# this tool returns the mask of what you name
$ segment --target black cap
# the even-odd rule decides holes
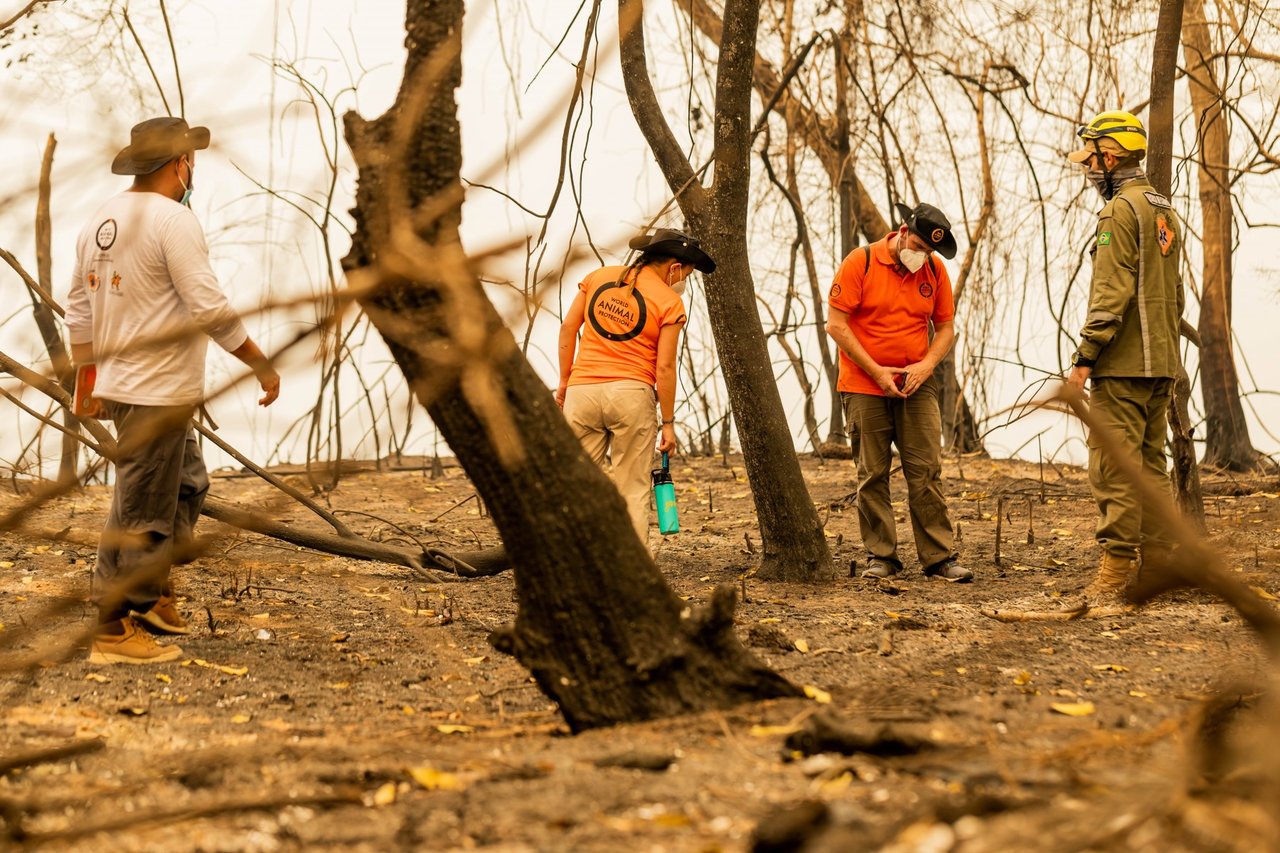
[[[146,120],[134,126],[131,132],[131,142],[116,155],[111,166],[112,173],[119,175],[140,175],[151,174],[167,162],[189,151],[207,149],[210,142],[210,131],[204,127],[189,127],[185,119],[169,116]]]
[[[921,239],[932,249],[948,259],[954,258],[957,252],[957,244],[951,230],[949,219],[937,207],[921,202],[913,210],[899,203],[894,206],[898,214],[906,224],[909,230]]]
[[[643,234],[630,239],[629,248],[648,254],[673,258],[692,265],[701,272],[708,274],[714,272],[716,265],[710,256],[701,249],[697,239],[679,230],[661,228],[656,230],[651,234]]]

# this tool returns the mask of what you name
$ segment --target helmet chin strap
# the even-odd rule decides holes
[[[1109,201],[1114,197],[1115,191],[1115,187],[1113,175],[1113,170],[1106,166],[1105,156],[1102,150],[1098,138],[1092,139],[1104,177],[1104,183],[1102,189],[1102,193],[1105,200]]]

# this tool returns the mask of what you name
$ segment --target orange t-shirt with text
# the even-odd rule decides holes
[[[849,328],[873,360],[886,367],[904,367],[922,360],[929,349],[929,320],[936,326],[954,318],[954,303],[949,275],[940,260],[931,256],[917,272],[911,273],[895,263],[889,248],[889,236],[869,246],[856,249],[845,258],[835,276],[828,299],[829,306],[847,313]],[[843,392],[885,396],[873,379],[841,350],[838,389]]]
[[[652,386],[656,384],[657,348],[661,328],[670,325],[683,325],[687,319],[682,299],[655,272],[646,268],[630,274],[627,283],[619,282],[628,267],[610,266],[591,272],[578,286],[586,296],[585,317],[579,349],[570,372],[569,385],[592,384],[633,378]]]

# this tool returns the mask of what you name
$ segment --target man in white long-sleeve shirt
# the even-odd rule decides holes
[[[66,318],[75,363],[97,362],[94,395],[116,426],[119,448],[113,503],[100,544],[94,586],[100,621],[90,649],[90,663],[157,663],[181,657],[179,646],[158,644],[148,633],[185,634],[188,626],[176,605],[168,579],[175,552],[189,542],[208,488],[208,477],[190,422],[203,397],[205,360],[209,338],[254,370],[264,392],[259,404],[269,405],[278,397],[280,379],[222,293],[210,265],[203,229],[187,205],[192,189],[195,151],[208,148],[210,132],[173,116],[144,121],[133,128],[130,145],[121,150],[111,165],[114,174],[135,176],[132,187],[103,203],[80,235]]]

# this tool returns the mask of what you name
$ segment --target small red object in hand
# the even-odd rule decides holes
[[[89,362],[78,366],[76,372],[72,411],[77,417],[86,417],[101,418],[104,413],[100,401],[93,394],[96,378],[96,364]]]
[[[894,381],[896,386],[899,390],[904,389],[906,381],[906,373],[899,373],[895,375]]]

